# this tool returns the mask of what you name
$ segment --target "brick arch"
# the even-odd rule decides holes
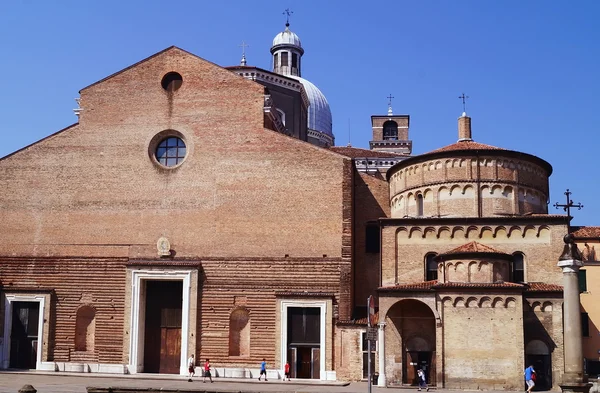
[[[95,333],[96,309],[90,305],[86,304],[79,307],[76,312],[75,335],[75,351],[93,351],[95,342]]]
[[[229,322],[229,356],[250,356],[250,317],[249,312],[245,307],[240,307],[233,310],[230,315]]]

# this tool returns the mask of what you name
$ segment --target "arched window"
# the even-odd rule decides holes
[[[522,252],[517,252],[513,254],[512,275],[512,282],[525,282],[524,275],[524,256]]]
[[[77,311],[76,317],[75,340],[75,351],[91,351],[94,349],[95,329],[95,309],[86,305],[81,307]]]
[[[232,312],[230,316],[229,333],[229,356],[249,356],[250,348],[250,323],[249,314],[247,310],[243,308],[238,308]]]
[[[417,217],[422,217],[424,214],[423,205],[424,203],[423,196],[422,194],[418,194],[416,197],[417,215]]]
[[[433,259],[435,258],[437,254],[433,253],[428,253],[425,258],[426,276],[426,281],[437,280],[438,278],[438,263]]]
[[[383,125],[383,139],[386,140],[398,140],[398,126],[396,122],[392,121],[386,121]]]

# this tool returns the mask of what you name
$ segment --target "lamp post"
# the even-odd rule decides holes
[[[563,306],[564,368],[563,380],[560,386],[563,392],[573,393],[578,392],[588,393],[592,384],[587,383],[587,377],[584,373],[583,366],[582,336],[578,274],[579,270],[583,265],[582,257],[576,245],[572,234],[567,234],[564,238],[565,245],[562,253],[559,259],[558,266],[562,269],[563,275],[563,292],[564,302]]]

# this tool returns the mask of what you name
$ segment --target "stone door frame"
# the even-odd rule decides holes
[[[294,307],[305,308],[319,308],[320,310],[320,363],[320,380],[327,380],[327,374],[325,370],[325,361],[327,356],[326,347],[326,322],[327,300],[304,300],[282,299],[280,302],[280,324],[281,328],[280,333],[280,364],[279,369],[283,370],[285,366],[285,362],[287,358],[287,346],[288,308]]]
[[[130,323],[129,361],[128,370],[130,374],[143,373],[144,351],[144,321],[141,317],[145,312],[142,308],[142,304],[145,304],[145,293],[142,295],[141,291],[144,281],[150,281],[173,280],[183,282],[182,305],[181,342],[180,367],[179,375],[187,375],[187,370],[188,346],[190,331],[190,299],[192,270],[146,270],[131,270],[131,300]]]
[[[10,364],[10,339],[12,327],[12,313],[13,309],[12,304],[14,302],[35,302],[39,303],[38,332],[37,352],[36,359],[36,370],[42,369],[42,357],[45,338],[44,322],[46,319],[46,295],[40,294],[24,294],[5,294],[5,303],[4,308],[5,312],[4,319],[4,330],[0,354],[0,365],[2,369],[8,369]]]

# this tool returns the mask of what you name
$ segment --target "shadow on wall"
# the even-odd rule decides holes
[[[588,318],[586,327],[586,320],[582,320],[583,326],[582,324],[583,346],[585,348],[593,348],[595,351],[600,348],[600,332],[593,320]],[[600,360],[598,360],[597,354],[591,354],[595,358],[585,357],[584,362],[584,372],[591,378],[597,378],[600,374]],[[582,316],[585,315],[587,319],[587,310],[582,305]],[[590,356],[590,353],[586,354]]]

